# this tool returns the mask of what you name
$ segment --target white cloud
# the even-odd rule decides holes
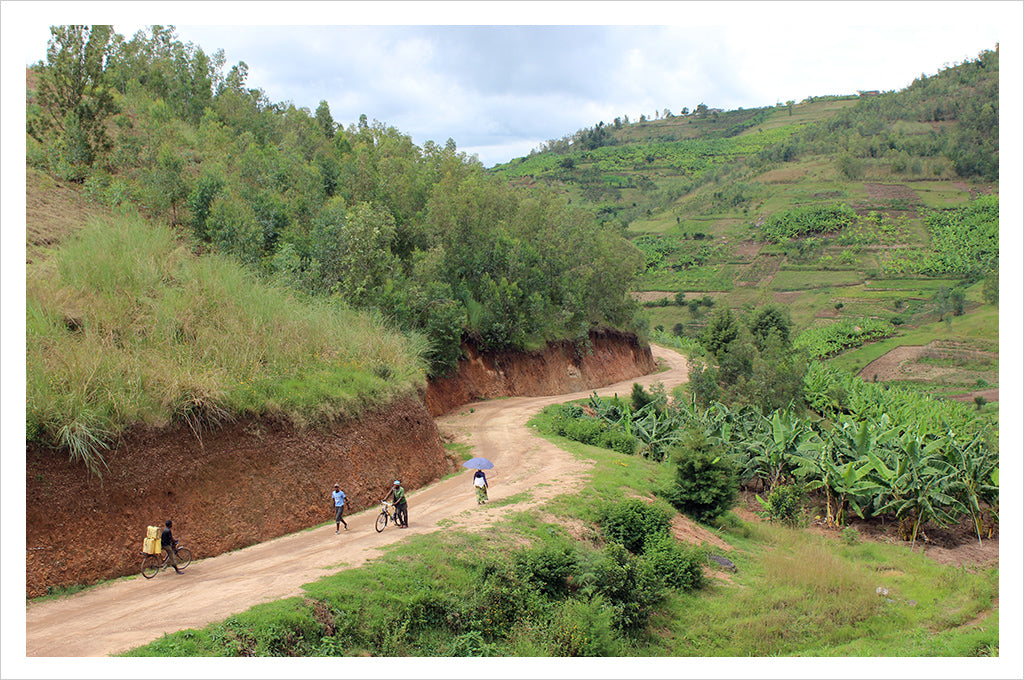
[[[861,89],[900,89],[917,77],[1019,38],[1020,26],[1003,18],[1020,10],[1011,3],[722,2],[630,3],[632,26],[583,25],[608,16],[619,5],[608,3],[259,3],[240,15],[237,3],[207,2],[199,13],[192,3],[86,3],[115,18],[115,29],[128,36],[152,21],[177,24],[179,37],[211,52],[223,47],[229,66],[243,60],[250,66],[249,85],[262,88],[270,98],[314,110],[321,100],[328,101],[336,121],[353,124],[361,113],[396,127],[419,143],[453,138],[461,148],[478,148],[484,164],[505,160],[505,150],[565,135],[624,114],[633,119],[669,108],[674,113],[701,103],[723,108],[751,108],[814,95],[851,93]],[[44,57],[50,16],[74,16],[83,11],[72,3],[41,3],[67,11],[43,11],[43,7],[17,7],[25,21],[26,63]],[[215,25],[242,19],[251,26]],[[172,9],[162,16],[148,5]]]

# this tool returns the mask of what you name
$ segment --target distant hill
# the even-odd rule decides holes
[[[493,173],[523,187],[550,186],[607,224],[618,226],[645,255],[645,270],[637,284],[637,297],[647,305],[651,328],[694,339],[702,332],[713,305],[744,308],[773,303],[785,306],[799,330],[862,318],[890,324],[896,338],[920,331],[921,342],[965,340],[963,333],[947,325],[950,294],[966,301],[966,311],[957,307],[957,320],[978,312],[969,342],[996,346],[998,337],[989,313],[998,297],[998,245],[999,75],[998,50],[981,52],[977,58],[919,78],[904,90],[823,97],[750,110],[669,112],[641,121],[606,121],[551,142],[527,156],[492,168]],[[965,252],[984,253],[972,265],[954,264],[942,253],[950,241]],[[837,361],[859,371],[873,357],[852,353]],[[988,203],[971,206],[984,195]]]

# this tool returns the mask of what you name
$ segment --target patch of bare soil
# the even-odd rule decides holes
[[[927,358],[954,361],[997,361],[998,353],[984,351],[965,346],[937,341],[925,345],[905,346],[897,347],[867,365],[859,374],[862,379],[874,381],[914,380],[936,382],[955,378],[957,382],[968,383],[980,380],[991,383],[998,383],[998,369],[994,367],[990,370],[970,370],[954,365],[941,365],[921,362]],[[989,401],[998,401],[998,389],[986,389],[964,393],[956,398],[970,402],[976,395],[982,394]]]
[[[773,301],[780,304],[791,306],[795,301],[799,299],[802,294],[802,291],[787,291],[785,292],[773,292]]]
[[[997,191],[994,185],[983,185],[973,186],[963,182],[953,182],[954,187],[968,194],[971,199],[975,198],[980,195],[989,195]]]
[[[736,255],[745,260],[752,260],[758,255],[763,245],[753,240],[745,240],[735,244],[734,251]]]
[[[918,203],[920,199],[916,192],[904,185],[896,184],[865,183],[865,187],[868,198],[874,202],[886,202],[896,200],[903,200],[913,204]]]
[[[727,543],[715,534],[702,527],[683,515],[676,515],[673,520],[671,529],[674,537],[679,540],[695,545],[709,544],[718,548],[723,551],[732,551],[732,546]]]

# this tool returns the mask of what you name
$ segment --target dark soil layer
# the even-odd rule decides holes
[[[107,468],[101,478],[89,475],[81,464],[70,462],[66,454],[28,445],[26,455],[26,588],[29,598],[45,594],[49,589],[138,573],[145,527],[173,519],[175,535],[191,548],[196,558],[213,556],[333,520],[330,492],[336,481],[343,486],[352,512],[374,505],[396,478],[410,491],[438,480],[458,466],[446,455],[433,417],[475,400],[507,396],[539,396],[587,389],[650,373],[656,368],[649,348],[631,335],[607,332],[592,334],[590,351],[576,351],[573,343],[556,343],[534,354],[480,352],[470,345],[456,375],[431,383],[422,400],[412,397],[330,428],[301,430],[284,421],[244,420],[202,433],[201,439],[185,426],[127,432],[116,449],[106,453]]]

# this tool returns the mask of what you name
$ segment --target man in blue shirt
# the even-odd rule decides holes
[[[343,523],[347,531],[347,523],[343,518],[344,505],[345,501],[345,493],[340,489],[340,485],[336,483],[332,493],[332,497],[334,501],[336,525],[336,534],[340,533],[340,528]]]

